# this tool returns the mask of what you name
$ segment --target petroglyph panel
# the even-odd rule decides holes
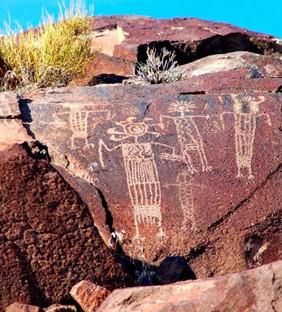
[[[147,87],[128,87],[128,92],[119,93],[116,86],[88,88],[83,98],[78,87],[71,102],[63,102],[60,95],[54,97],[50,103],[35,101],[29,104],[32,121],[26,123],[38,140],[47,145],[52,159],[58,168],[71,174],[73,185],[77,184],[77,188],[88,205],[99,229],[103,233],[103,237],[115,237],[111,233],[104,235],[109,229],[105,222],[105,210],[108,215],[109,225],[116,233],[123,233],[122,248],[129,254],[134,254],[134,248],[138,250],[137,258],[152,259],[158,258],[165,248],[170,255],[199,244],[198,238],[219,222],[261,185],[279,164],[282,156],[281,128],[281,96],[272,94],[251,93],[208,95],[191,95],[183,93],[167,94],[165,86],[145,92]],[[247,218],[249,225],[257,220]],[[271,207],[270,203],[262,208]]]

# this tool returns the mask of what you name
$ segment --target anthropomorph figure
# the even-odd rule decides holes
[[[251,97],[246,94],[230,94],[233,104],[233,113],[222,113],[221,116],[222,120],[225,114],[233,114],[235,119],[234,126],[235,147],[236,153],[237,178],[243,177],[243,169],[247,170],[249,179],[253,179],[254,177],[252,173],[252,163],[254,144],[257,122],[257,118],[265,116],[269,125],[271,125],[271,123],[269,115],[264,113],[260,113],[259,105],[265,100],[265,96],[259,96],[255,98]]]
[[[71,148],[75,148],[75,139],[81,139],[85,141],[84,148],[93,147],[93,144],[89,143],[88,138],[89,140],[89,127],[93,133],[93,131],[100,122],[111,119],[114,115],[108,110],[99,109],[99,108],[91,110],[83,110],[78,107],[71,107],[70,114],[70,127],[72,131],[71,142]],[[91,119],[89,122],[89,115],[90,115]]]
[[[164,235],[162,227],[161,204],[161,190],[158,171],[152,146],[154,144],[159,144],[152,141],[147,142],[145,136],[150,135],[156,137],[160,135],[156,132],[150,131],[148,124],[144,121],[139,122],[133,117],[129,117],[126,121],[120,122],[116,122],[117,127],[108,129],[110,136],[110,140],[114,142],[120,142],[117,146],[110,148],[100,138],[99,145],[99,154],[101,165],[104,167],[103,149],[111,151],[121,148],[126,175],[127,183],[129,194],[133,208],[134,219],[136,230],[136,236],[140,238],[140,233],[139,226],[144,223],[153,224],[157,224],[160,236]]]
[[[192,173],[198,171],[194,163],[192,162],[191,153],[196,152],[200,161],[202,171],[209,171],[212,169],[208,164],[207,158],[204,150],[202,138],[198,128],[193,118],[199,117],[208,119],[208,116],[196,115],[191,115],[191,113],[196,106],[186,101],[178,101],[173,103],[169,107],[169,112],[176,115],[161,115],[160,120],[160,124],[161,128],[165,128],[165,119],[173,120],[176,128],[178,140],[181,150],[181,156],[177,155],[167,155],[167,158],[173,160],[180,160],[185,162],[187,166],[188,171]]]
[[[194,206],[194,188],[199,185],[195,185],[193,182],[193,175],[189,172],[187,170],[183,170],[177,175],[176,182],[174,183],[168,184],[164,186],[169,187],[173,186],[177,188],[178,190],[179,199],[181,208],[183,213],[182,228],[186,230],[188,229],[193,231],[196,230],[196,226]]]

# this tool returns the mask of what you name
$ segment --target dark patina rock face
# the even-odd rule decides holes
[[[83,279],[87,279],[111,289],[125,285],[128,278],[100,237],[86,206],[77,194],[53,168],[44,160],[33,159],[22,146],[16,145],[12,149],[0,152],[0,282],[0,311],[15,301],[43,306],[62,300],[67,296],[72,286]]]
[[[27,97],[21,104],[24,124],[33,137],[48,146],[53,164],[77,191],[88,206],[103,239],[110,247],[116,239],[128,256],[156,264],[166,256],[178,254],[184,256],[190,263],[197,276],[206,276],[240,270],[279,259],[282,255],[276,246],[282,241],[281,206],[281,93],[282,77],[281,46],[278,39],[231,26],[192,19],[155,20],[135,17],[105,17],[96,19],[96,32],[93,39],[93,47],[102,45],[98,58],[104,65],[92,77],[93,87],[69,88],[53,90],[43,90]],[[183,81],[160,85],[141,85],[120,84],[123,75],[128,76],[129,63],[145,61],[147,46],[159,49],[164,47],[176,53],[178,62],[187,73]],[[100,84],[111,82],[111,76],[115,85]]]
[[[36,138],[48,146],[54,164],[80,193],[83,199],[88,205],[105,241],[110,244],[110,234],[107,229],[116,231],[111,235],[116,237],[130,257],[154,261],[167,255],[176,253],[186,256],[198,274],[203,276],[246,268],[245,251],[245,238],[267,220],[270,228],[272,218],[281,211],[281,94],[254,90],[203,94],[190,95],[186,80],[175,84],[154,86],[100,86],[89,88],[64,89],[39,93],[28,106],[34,120],[27,125]],[[281,242],[281,222],[274,226],[278,232],[275,239]],[[265,241],[261,245],[271,246],[272,242]],[[111,214],[107,224],[106,213]],[[278,252],[273,258],[279,258]]]

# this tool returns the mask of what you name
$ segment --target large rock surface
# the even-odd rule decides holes
[[[15,301],[43,306],[65,299],[74,284],[83,279],[87,279],[111,289],[125,285],[129,279],[101,239],[86,206],[77,194],[53,168],[44,160],[33,159],[30,154],[32,152],[17,144],[11,149],[0,152],[0,282],[0,311],[10,304]]]
[[[114,83],[123,77],[132,76],[135,62],[145,60],[147,46],[155,47],[159,49],[165,46],[168,50],[176,52],[178,64],[184,64],[204,57],[209,55],[239,51],[247,51],[259,54],[270,54],[274,52],[281,53],[282,49],[278,39],[271,36],[252,32],[232,25],[207,21],[191,18],[186,18],[162,19],[158,20],[146,17],[134,16],[97,16],[94,23],[95,27],[93,34],[92,44],[93,50],[97,51],[97,58],[89,65],[85,77],[78,83],[85,84]]]
[[[231,274],[219,277],[191,282],[181,282],[165,286],[130,288],[122,290],[115,290],[105,301],[98,310],[98,312],[135,312],[139,311],[146,312],[225,312],[239,312],[252,311],[261,312],[282,311],[282,262],[281,261],[268,265],[255,269],[235,274]]]
[[[171,254],[183,255],[189,261],[197,276],[202,277],[241,270],[280,259],[282,255],[278,246],[282,242],[281,201],[281,168],[282,146],[281,134],[282,76],[281,46],[276,38],[251,32],[228,25],[190,19],[156,20],[134,17],[102,17],[96,19],[96,45],[105,48],[99,51],[116,64],[112,73],[115,79],[122,74],[116,62],[131,62],[142,61],[147,46],[166,47],[175,51],[179,62],[187,74],[185,79],[176,83],[158,85],[102,84],[101,77],[94,76],[97,86],[38,91],[28,95],[20,103],[23,121],[29,133],[48,147],[53,165],[78,192],[89,208],[102,237],[109,246],[113,246],[113,238],[117,240],[128,256],[154,264]],[[100,66],[101,74],[110,75],[110,68]]]
[[[131,257],[144,258],[148,261],[158,260],[167,255],[179,253],[191,260],[195,258],[195,271],[202,276],[245,268],[245,241],[249,235],[259,235],[262,244],[271,248],[273,239],[281,241],[281,221],[272,225],[272,219],[281,217],[281,110],[282,98],[280,93],[273,93],[256,90],[190,95],[186,81],[170,85],[148,86],[105,86],[47,91],[43,91],[34,96],[31,103],[22,105],[23,116],[28,109],[33,120],[27,124],[34,136],[48,146],[54,164],[87,203],[103,238],[109,245],[110,237],[108,230],[115,231],[123,247]],[[275,228],[278,233],[269,239],[264,237]],[[282,255],[273,249],[273,257],[277,259]]]

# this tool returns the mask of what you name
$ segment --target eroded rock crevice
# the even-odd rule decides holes
[[[183,43],[175,41],[167,41],[169,40],[151,42],[147,44],[140,45],[138,48],[137,57],[137,61],[140,63],[146,63],[147,57],[147,49],[155,49],[159,55],[163,49],[175,54],[178,65],[184,65],[209,56],[219,54],[223,54],[240,51],[249,52],[262,55],[267,55],[275,53],[282,53],[282,47],[278,46],[272,42],[267,43],[262,40],[257,39],[246,34],[238,33],[232,33],[223,36],[221,35],[215,35],[204,40]]]
[[[226,214],[216,221],[209,225],[209,230],[213,230],[219,226],[234,214],[247,202],[254,196],[259,192],[259,190],[265,186],[267,182],[275,176],[275,175],[280,173],[282,168],[282,164],[280,164],[271,172],[270,172],[263,182],[259,185],[245,198],[237,205],[233,208],[229,209],[227,214]]]

